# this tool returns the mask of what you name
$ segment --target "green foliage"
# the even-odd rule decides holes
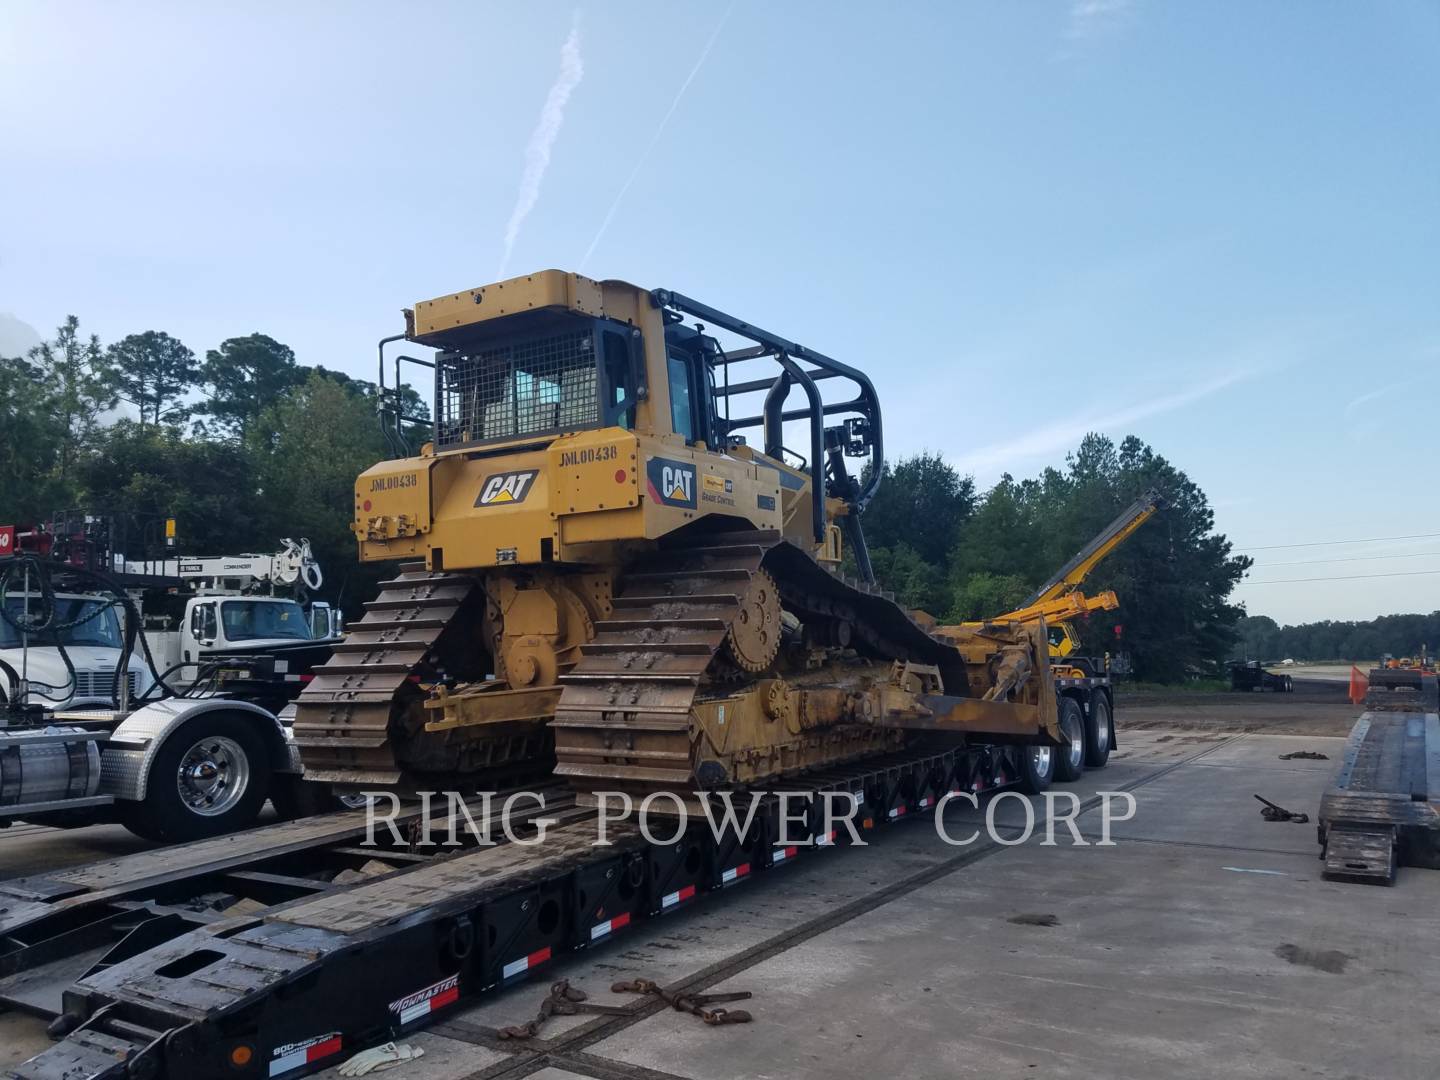
[[[205,409],[222,433],[244,440],[260,413],[281,394],[304,380],[305,374],[297,364],[293,350],[265,335],[255,333],[248,336],[228,339],[207,353],[202,372],[210,400]]]
[[[377,393],[374,384],[321,368],[301,368],[288,347],[262,334],[230,339],[208,353],[203,368],[184,344],[159,330],[130,335],[103,351],[95,338],[84,339],[72,317],[54,338],[22,359],[0,359],[0,523],[28,524],[48,520],[53,512],[74,506],[124,519],[129,529],[130,557],[142,557],[144,526],[172,516],[178,520],[182,553],[219,554],[277,550],[282,537],[309,538],[327,576],[324,594],[355,606],[383,568],[358,568],[351,528],[354,478],[388,453],[376,417]],[[200,411],[211,421],[187,432],[179,425],[202,378],[214,396]],[[135,408],[137,419],[104,415],[122,399]],[[429,414],[412,389],[405,410],[416,417]],[[425,435],[422,424],[410,434]]]
[[[145,428],[133,421],[121,420],[105,431],[85,460],[79,477],[82,494],[77,501],[88,509],[112,514],[126,513],[143,522],[174,516],[180,525],[182,551],[193,554],[220,554],[275,550],[279,539],[267,533],[252,456],[229,444],[187,437],[176,428]]]
[[[1230,554],[1230,542],[1213,532],[1213,514],[1203,493],[1185,475],[1133,436],[1117,446],[1108,438],[1091,433],[1068,458],[1064,469],[1047,468],[1035,479],[1017,480],[1007,474],[976,502],[969,477],[945,488],[934,480],[954,471],[928,456],[897,464],[887,475],[890,509],[879,514],[880,494],[863,518],[879,580],[902,600],[953,621],[986,618],[1013,609],[1141,494],[1153,487],[1165,493],[1170,506],[1103,561],[1083,586],[1088,595],[1114,588],[1121,600],[1120,611],[1099,614],[1079,626],[1083,645],[1093,653],[1128,651],[1138,677],[1173,682],[1201,673],[1216,673],[1232,647],[1241,610],[1226,599],[1250,562]],[[943,503],[950,516],[902,512],[918,505],[937,488],[956,493]],[[942,519],[948,524],[943,530],[931,524]]]
[[[350,530],[356,476],[388,455],[374,411],[373,401],[360,382],[316,369],[303,382],[278,398],[260,414],[247,444],[260,488],[261,517],[272,545],[282,536],[309,537],[321,566],[333,579],[330,592],[349,604],[359,601],[355,540]]]
[[[30,350],[27,359],[44,390],[40,405],[47,411],[50,428],[59,441],[52,476],[62,487],[67,484],[80,453],[92,440],[98,428],[101,415],[118,404],[108,367],[97,336],[93,335],[86,339],[80,335],[78,317],[71,314],[57,330],[55,338]]]
[[[961,477],[939,454],[923,453],[885,466],[882,482],[865,515],[865,527],[868,542],[877,549],[889,549],[902,542],[927,563],[938,566],[944,563],[951,540],[959,526],[974,511],[975,495],[973,477]]]
[[[1440,610],[1429,613],[1388,615],[1365,621],[1323,621],[1282,627],[1267,616],[1245,617],[1238,625],[1239,639],[1231,658],[1276,661],[1287,658],[1310,661],[1343,660],[1373,661],[1385,654],[1396,656],[1416,656],[1423,650],[1432,657],[1440,651]]]
[[[0,524],[29,521],[65,502],[63,488],[55,479],[61,435],[55,412],[50,403],[48,390],[33,367],[22,359],[0,359]]]
[[[954,587],[953,603],[949,613],[951,618],[961,621],[976,621],[1018,608],[1033,589],[1028,580],[1016,574],[999,574],[983,571],[966,576]]]
[[[106,352],[111,386],[121,399],[136,407],[141,427],[182,421],[190,414],[183,398],[201,382],[201,371],[194,353],[179,341],[164,332],[148,331],[140,334],[132,334],[109,346]]]

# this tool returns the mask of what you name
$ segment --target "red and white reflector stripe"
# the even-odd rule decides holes
[[[339,1032],[333,1032],[296,1043],[287,1044],[277,1048],[273,1051],[268,1073],[269,1077],[276,1077],[306,1066],[340,1051],[342,1047],[342,1040]]]
[[[662,910],[691,899],[695,896],[696,892],[695,886],[689,885],[675,892],[668,894],[663,897],[661,902]]]
[[[924,809],[930,807],[934,801],[931,797],[925,796],[920,799],[918,803],[918,809]]]
[[[592,927],[589,938],[592,942],[604,937],[615,931],[624,927],[630,923],[631,918],[630,913],[624,912]]]
[[[890,819],[894,819],[904,815],[906,811],[904,804],[890,809],[888,815]]]
[[[772,854],[772,865],[794,857],[797,853],[798,849],[794,846],[790,846],[782,849],[775,850]]]
[[[834,843],[836,838],[836,831],[830,831],[830,832],[816,838],[815,842],[816,846],[826,846]]]
[[[728,884],[732,883],[749,875],[750,871],[750,863],[743,863],[732,868],[722,871],[721,880],[722,885]]]
[[[443,980],[390,1004],[389,1009],[397,1017],[398,1024],[403,1025],[426,1016],[433,1011],[458,1000],[458,975]]]
[[[545,947],[509,963],[502,968],[502,979],[509,979],[524,973],[533,967],[551,959],[551,947]]]

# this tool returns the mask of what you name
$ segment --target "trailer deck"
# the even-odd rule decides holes
[[[1331,879],[1382,884],[1393,884],[1399,865],[1440,868],[1440,714],[1422,709],[1372,710],[1361,715],[1347,742],[1343,760],[1332,787],[1326,791],[1320,803],[1319,838],[1324,852],[1326,876]]]
[[[1084,799],[1100,789],[1130,789],[1139,801],[1135,819],[1115,826],[1116,848],[1026,845],[946,847],[927,821],[885,831],[868,846],[817,857],[649,923],[609,947],[554,957],[544,977],[459,1005],[427,1029],[404,1035],[427,1056],[388,1075],[414,1080],[515,1077],[650,1080],[888,1075],[919,1052],[936,1075],[1105,1077],[1324,1076],[1430,1077],[1440,1038],[1426,1003],[1440,990],[1440,875],[1411,874],[1386,891],[1323,882],[1311,828],[1261,820],[1252,793],[1312,814],[1342,754],[1344,740],[1151,731],[1131,734],[1109,767],[1071,786]],[[648,1000],[608,992],[612,981],[640,977],[687,990],[752,990],[755,1024],[714,1028]],[[549,978],[567,978],[622,1015],[557,1017],[531,1042],[500,1042],[497,1029],[533,1016]],[[48,1045],[13,1017],[0,1017],[0,1050],[12,1064]],[[1278,759],[1296,749],[1325,751],[1328,761]],[[976,816],[966,808],[945,819],[956,835]],[[998,819],[1018,827],[1021,807],[1008,799]],[[1098,808],[1078,819],[1087,836],[1099,835]]]

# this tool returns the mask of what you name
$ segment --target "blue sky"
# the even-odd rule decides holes
[[[0,26],[0,310],[45,333],[70,311],[105,339],[158,327],[202,351],[228,336],[262,330],[292,345],[302,360],[373,377],[374,340],[398,329],[398,310],[416,300],[549,265],[677,289],[872,371],[882,399],[891,454],[937,449],[983,484],[1057,463],[1087,429],[1142,436],[1210,494],[1220,527],[1241,548],[1440,533],[1434,426],[1440,399],[1440,4],[1399,0],[1369,4],[1094,1],[1017,4],[320,4],[56,4],[6,0]],[[1440,608],[1440,534],[1412,540],[1256,551],[1254,582],[1380,574],[1405,576],[1245,585],[1238,594],[1252,611],[1291,621]]]

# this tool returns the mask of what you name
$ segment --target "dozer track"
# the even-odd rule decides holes
[[[655,791],[687,792],[708,779],[695,776],[693,707],[707,675],[730,674],[722,650],[752,579],[762,570],[772,573],[787,608],[809,616],[845,618],[869,651],[886,659],[910,659],[947,666],[955,660],[952,650],[926,632],[889,596],[848,583],[772,531],[748,531],[661,542],[660,550],[618,581],[611,618],[596,623],[596,637],[581,648],[582,658],[561,680],[562,692],[553,722],[558,776],[568,779],[584,801],[590,790],[622,790],[638,798]],[[957,685],[965,685],[962,666]]]
[[[407,761],[405,748],[396,742],[397,728],[412,729],[425,723],[423,685],[450,675],[466,675],[462,668],[484,653],[477,642],[463,639],[477,624],[462,610],[479,599],[480,581],[465,575],[426,572],[422,564],[402,564],[399,577],[383,583],[378,599],[366,604],[366,613],[298,698],[293,736],[309,778],[350,786],[406,787],[414,771],[466,783],[506,782],[546,771],[550,763],[546,732],[531,725],[498,725],[485,735],[433,740],[428,758]]]
[[[578,788],[607,786],[642,791],[691,790],[691,712],[702,678],[715,659],[738,612],[746,587],[780,537],[772,531],[711,536],[698,543],[664,546],[637,571],[626,573],[613,599],[612,617],[596,623],[596,637],[582,648],[582,659],[561,680],[563,689],[552,726],[556,737],[557,775],[568,778]]]
[[[390,717],[404,686],[419,669],[444,630],[478,585],[470,577],[426,572],[423,563],[402,564],[397,578],[384,582],[376,599],[365,604],[366,614],[347,634],[299,697],[293,731],[309,778],[330,782],[394,785],[400,782],[401,773],[390,737]]]

